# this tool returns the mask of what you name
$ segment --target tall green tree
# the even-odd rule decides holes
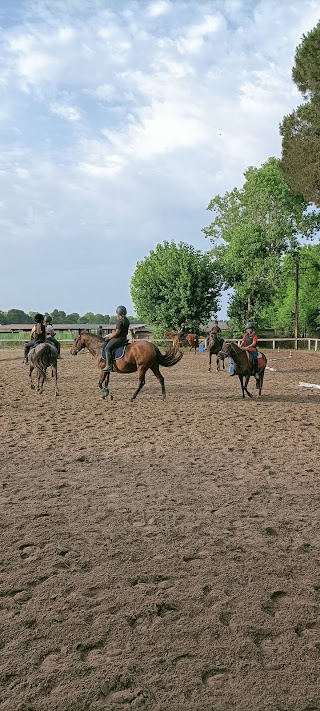
[[[60,323],[65,323],[66,321],[66,312],[61,310],[55,309],[51,312],[51,315],[53,322],[57,324]]]
[[[299,312],[299,336],[315,336],[320,334],[320,244],[315,245],[306,245],[300,248],[299,260],[300,264]],[[278,332],[291,337],[294,328],[296,287],[295,276],[295,259],[289,254],[284,257],[281,273],[281,281],[277,293],[271,306],[266,309],[265,319],[274,325]]]
[[[169,328],[176,330],[184,320],[191,329],[198,328],[200,323],[206,322],[217,309],[221,285],[221,277],[216,265],[210,256],[201,252],[186,244],[165,241],[155,247],[143,261],[138,262],[131,280],[131,294],[139,319],[156,327],[159,332]]]
[[[320,208],[320,68],[320,23],[307,34],[303,36],[302,42],[296,49],[295,62],[292,72],[293,80],[307,102],[298,106],[296,110],[284,117],[280,130],[282,138],[282,156],[281,167],[286,179],[294,191],[303,195],[306,200],[314,203]]]
[[[33,319],[27,314],[22,310],[18,309],[9,309],[6,315],[8,324],[12,323],[15,324],[21,324],[32,323]]]
[[[244,172],[245,180],[243,187],[213,198],[207,209],[214,213],[214,218],[208,227],[203,230],[214,246],[212,251],[219,264],[224,277],[225,288],[232,287],[235,291],[230,303],[229,314],[237,328],[248,317],[259,318],[265,306],[272,303],[281,274],[281,266],[283,255],[288,252],[294,253],[298,248],[301,236],[310,237],[316,232],[320,225],[320,217],[316,210],[312,209],[301,195],[297,195],[291,190],[282,173],[277,159],[271,158],[259,168],[250,167]]]

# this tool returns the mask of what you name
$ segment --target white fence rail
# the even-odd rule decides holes
[[[263,344],[272,344],[272,349],[275,350],[278,348],[290,350],[295,348],[296,339],[292,338],[280,338],[259,338],[259,347]],[[302,346],[304,350],[313,351],[318,351],[320,339],[316,338],[298,338],[298,344]],[[17,335],[17,338],[0,338],[0,347],[5,344],[18,345],[24,345],[27,338]],[[61,345],[71,345],[75,338],[61,338],[60,341]],[[173,339],[154,339],[154,341],[163,343],[167,342],[171,343]],[[204,343],[206,339],[204,337],[200,337],[198,341]],[[286,346],[283,344],[289,344]]]

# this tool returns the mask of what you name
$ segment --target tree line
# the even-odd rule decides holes
[[[93,324],[102,325],[116,322],[116,316],[104,315],[100,313],[96,313],[88,312],[81,316],[76,312],[68,314],[62,310],[54,309],[53,311],[49,312],[52,319],[53,323],[58,324]],[[11,309],[6,312],[0,310],[0,325],[15,324],[29,324],[34,322],[35,311],[31,311],[27,313],[22,310],[16,309]],[[140,322],[135,316],[129,316],[130,323],[135,323]]]
[[[138,316],[160,331],[169,328],[177,328],[185,320],[190,330],[198,328],[217,312],[221,289],[233,289],[227,311],[231,330],[236,334],[242,331],[247,318],[256,320],[259,327],[274,327],[283,335],[317,335],[320,329],[320,246],[309,242],[320,234],[320,23],[304,37],[296,51],[292,77],[305,99],[304,103],[283,120],[280,129],[282,140],[282,159],[271,157],[259,168],[249,166],[245,172],[244,186],[214,197],[207,206],[213,220],[202,230],[212,246],[205,254],[182,242],[178,245],[165,241],[157,246],[146,258],[137,264],[131,280],[131,294]]]

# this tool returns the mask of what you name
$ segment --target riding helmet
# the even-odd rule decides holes
[[[122,316],[126,316],[127,312],[127,310],[125,306],[121,305],[117,307],[116,312],[117,314]]]
[[[34,321],[37,323],[42,323],[44,319],[44,316],[42,314],[38,313],[34,315]]]
[[[256,327],[255,322],[251,321],[248,321],[245,327],[247,329],[254,329],[254,331]]]
[[[51,316],[49,315],[51,314],[45,314],[44,318],[44,322],[47,323],[51,324],[52,320]]]

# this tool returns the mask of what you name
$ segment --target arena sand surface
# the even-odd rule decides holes
[[[72,357],[66,350],[59,364],[60,397],[55,399],[50,381],[41,397],[29,389],[27,368],[21,365],[21,351],[1,351],[1,546],[0,593],[1,615],[1,711],[108,711],[120,709],[155,711],[315,711],[320,709],[320,666],[319,475],[320,393],[297,388],[299,380],[320,383],[320,354],[294,354],[292,359],[270,363],[278,372],[266,372],[263,400],[241,401],[239,383],[226,372],[208,374],[206,354],[186,354],[176,367],[162,370],[167,385],[167,402],[161,401],[159,385],[151,373],[135,404],[128,401],[137,384],[136,375],[112,375],[113,403],[103,401],[96,385],[98,372],[89,353]]]

